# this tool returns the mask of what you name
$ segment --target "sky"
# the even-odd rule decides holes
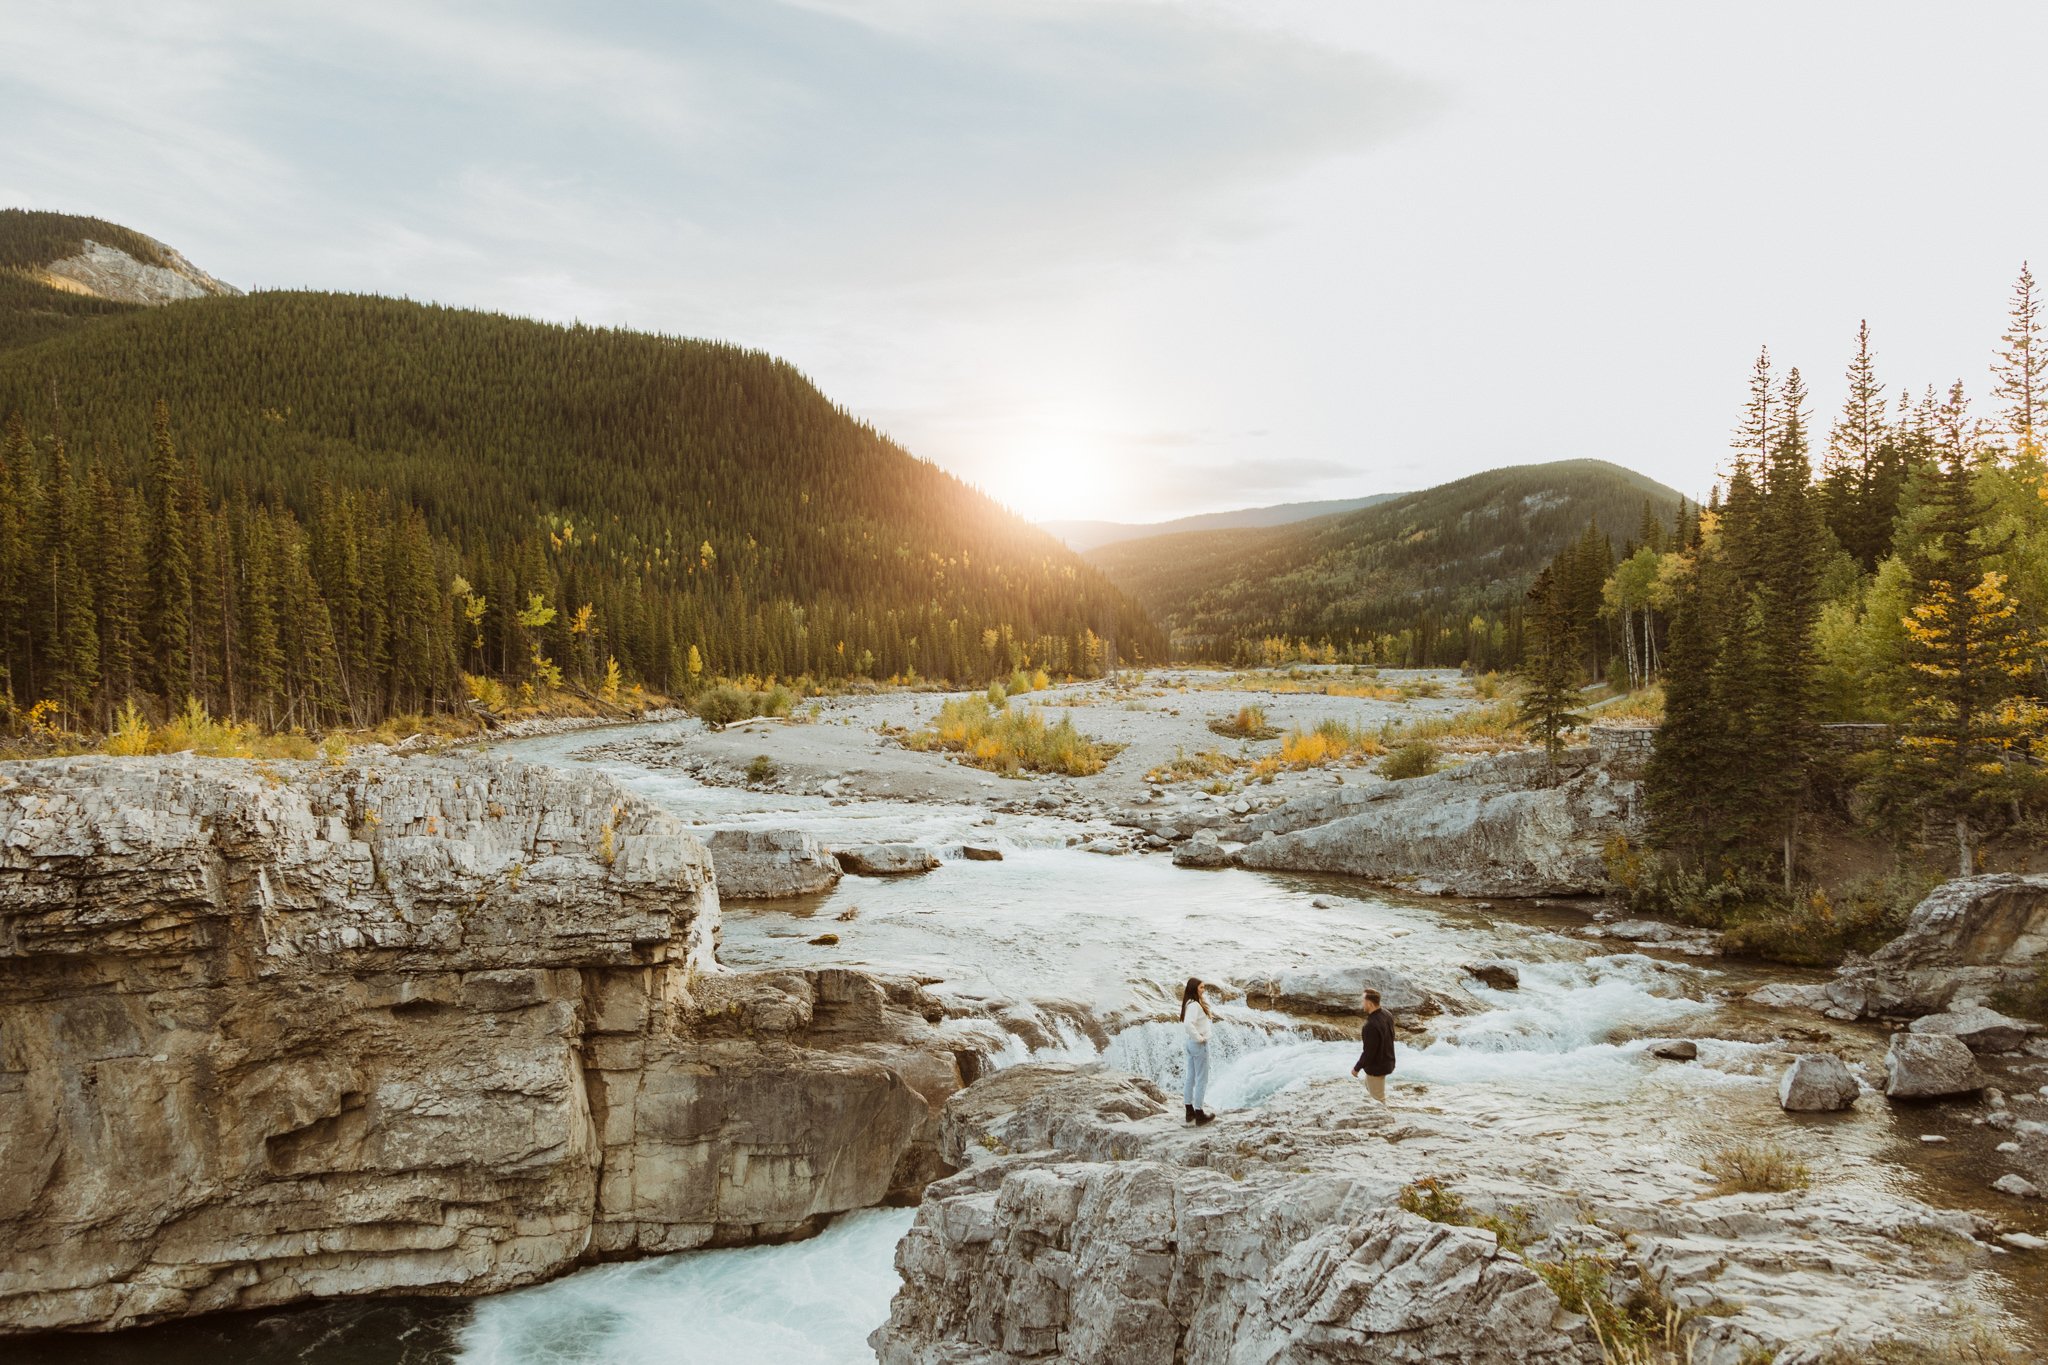
[[[2029,256],[2048,273],[2048,121],[2036,92],[2048,7],[2037,3],[1479,3],[1449,0],[619,0],[603,4],[0,0],[0,203],[100,215],[158,237],[232,284],[378,292],[531,316],[727,340],[785,357],[850,411],[1030,517],[1153,520],[1202,511],[1423,487],[1501,465],[1580,457],[1614,460],[1699,497],[1717,477],[1758,347],[1803,370],[1824,428],[1864,317],[1891,393],[1962,377],[1982,404],[2012,279]]]

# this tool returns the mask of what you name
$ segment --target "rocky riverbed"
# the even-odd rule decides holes
[[[126,843],[93,879],[60,874],[34,934],[81,919],[87,885],[134,899],[130,925],[209,924],[186,980],[167,984],[165,948],[86,934],[33,1006],[109,993],[158,1029],[179,986],[180,1048],[113,1055],[38,1053],[22,1094],[58,1066],[66,1104],[102,1065],[241,1082],[249,1072],[212,1069],[228,1023],[193,1007],[208,989],[280,991],[249,1014],[261,1035],[300,994],[363,1077],[364,1104],[272,1110],[272,1092],[224,1090],[264,1138],[443,1102],[396,1086],[398,1064],[465,1040],[489,1054],[501,1036],[572,1078],[536,1102],[536,1088],[484,1086],[573,1133],[577,1091],[590,1111],[588,1144],[530,1142],[514,1162],[563,1179],[590,1250],[464,1263],[439,1247],[378,1248],[334,1212],[296,1244],[254,1243],[249,1208],[306,1209],[318,1188],[407,1191],[410,1202],[359,1205],[377,1227],[470,1227],[452,1194],[506,1158],[488,1143],[454,1174],[368,1162],[348,1177],[267,1169],[258,1140],[199,1192],[229,1210],[203,1288],[146,1316],[331,1293],[294,1258],[338,1254],[349,1275],[383,1274],[382,1289],[467,1293],[554,1275],[583,1259],[810,1233],[836,1210],[915,1194],[952,1165],[967,1172],[931,1188],[904,1252],[903,1299],[887,1263],[909,1213],[866,1213],[809,1242],[666,1255],[480,1301],[473,1312],[308,1310],[362,1355],[272,1354],[292,1316],[225,1328],[209,1358],[393,1359],[511,1361],[680,1358],[657,1343],[752,1341],[761,1360],[863,1360],[862,1336],[890,1318],[882,1349],[929,1359],[956,1312],[996,1331],[995,1286],[1084,1265],[1099,1299],[1035,1298],[1059,1348],[1085,1356],[1076,1322],[1122,1321],[1153,1300],[1105,1268],[1154,1263],[1133,1229],[1208,1203],[1250,1231],[1216,1254],[1385,1268],[1422,1314],[1434,1280],[1485,1264],[1491,1304],[1520,1303],[1542,1350],[1584,1353],[1585,1328],[1529,1299],[1529,1278],[1461,1230],[1427,1232],[1388,1212],[1402,1182],[1448,1174],[1477,1205],[1530,1208],[1534,1243],[1605,1227],[1620,1290],[1654,1279],[1676,1303],[1720,1293],[1712,1360],[1776,1342],[1789,1354],[1894,1328],[1936,1342],[1979,1328],[2027,1350],[2042,1340],[2041,1201],[1991,1186],[2018,1166],[2048,1073],[2023,1047],[1971,1054],[1987,1088],[1947,1100],[1885,1100],[1891,1021],[1843,1017],[1820,973],[1751,972],[1697,953],[1665,925],[1624,923],[1591,900],[1432,898],[1331,874],[1176,867],[1168,856],[1101,856],[1097,850],[1157,847],[1140,820],[1169,809],[1220,816],[1216,843],[1233,853],[1376,806],[1391,810],[1431,784],[1312,773],[1221,802],[1136,781],[1126,796],[1094,779],[1002,781],[929,754],[889,753],[951,794],[870,799],[855,777],[797,771],[799,748],[770,787],[746,786],[740,772],[769,733],[791,747],[837,732],[880,741],[861,706],[936,706],[933,698],[841,702],[849,718],[708,735],[691,722],[525,740],[500,749],[552,773],[483,760],[477,777],[454,774],[467,760],[369,760],[346,774],[248,773],[212,808],[181,899]],[[667,942],[545,928],[590,886],[618,895],[625,830],[752,861],[769,901],[717,896],[695,852],[674,873],[694,899]],[[1153,1312],[1219,1324],[1202,1341],[1309,1346],[1247,1309],[1264,1274],[1189,1259]],[[1226,1118],[1197,1136],[1174,1122],[1180,1051],[1170,993],[1191,972],[1221,985],[1212,1102]],[[1073,1132],[1034,1128],[1025,1064],[1098,1064],[1170,1095],[1109,1119],[1077,1100]],[[521,963],[471,958],[502,936],[491,911],[469,928],[454,897],[380,891],[379,868],[412,878],[439,865],[502,888],[515,864],[531,894],[501,931],[542,941]],[[1392,1130],[1341,1079],[1357,1048],[1346,1012],[1367,978],[1401,1004]],[[1716,1194],[1701,1165],[1734,1141],[1776,1142],[1814,1174],[1810,1189],[1769,1197]],[[937,1256],[958,1200],[1011,1199],[1003,1162],[1060,1188],[994,1241]],[[365,877],[312,876],[364,904],[341,921],[369,937],[276,962],[261,948],[274,926],[335,926],[333,903],[300,894],[305,872],[362,863]],[[1786,1114],[1778,1082],[1798,1057],[1838,1056],[1854,1093],[1849,1110]],[[117,817],[44,819],[71,778],[43,782],[0,847],[10,876],[50,833]],[[108,1280],[179,1262],[191,1223],[115,1220],[143,1252]],[[1480,816],[1466,866],[1500,865],[1556,826]],[[858,1075],[858,1136],[806,1116],[808,1077]],[[1357,1238],[1304,1251],[1281,1214],[1330,1198]],[[571,815],[489,842],[499,784]],[[479,971],[539,972],[543,996],[531,1010],[466,994]],[[592,987],[628,968],[646,1020],[613,1033]],[[416,977],[441,991],[414,1011],[365,984]],[[270,830],[325,829],[270,865],[252,854]],[[53,1258],[73,1231],[104,1254],[108,1237],[81,1216],[42,1234]],[[486,1201],[464,1246],[512,1246]],[[973,1359],[1023,1358],[1029,1341],[996,1334]],[[1030,1221],[1074,1201],[1064,1244]],[[1160,1323],[1107,1338],[1142,1356]],[[30,1360],[101,1358],[36,1339]],[[1834,1266],[1878,1265],[1866,1295],[1814,1248]],[[922,855],[893,870],[870,856],[899,845]],[[1625,758],[1593,759],[1611,784],[1629,782]],[[135,1098],[118,1121],[149,1129],[154,1111]],[[316,1073],[319,1049],[299,1041],[290,1063]],[[128,1349],[176,1349],[162,1328]],[[1584,847],[1593,819],[1548,848]],[[149,811],[185,799],[151,788]]]

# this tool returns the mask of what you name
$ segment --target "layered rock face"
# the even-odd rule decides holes
[[[1503,897],[1594,894],[1609,889],[1601,851],[1615,834],[1639,835],[1642,818],[1640,763],[1634,753],[1593,746],[1566,751],[1554,782],[1540,753],[1512,753],[1479,759],[1431,776],[1336,791],[1287,805],[1246,822],[1259,839],[1237,852],[1237,863],[1255,869],[1346,873],[1391,882],[1424,879],[1445,894]]]
[[[914,1194],[938,1169],[936,1107],[961,1081],[937,1005],[916,986],[843,972],[723,974],[712,961],[719,909],[707,858],[684,824],[599,778],[470,757],[349,765],[95,758],[9,765],[0,772],[0,1243],[0,1331],[127,1325],[160,1317],[353,1293],[489,1293],[555,1274],[585,1258],[795,1235],[830,1213]]]
[[[1854,1018],[1927,1015],[1986,1000],[2001,991],[2026,987],[2048,962],[2048,875],[1989,874],[1952,880],[1935,889],[1914,909],[1902,934],[1868,959],[1845,966],[1825,989],[1826,1004]]]
[[[1323,1081],[1197,1129],[1178,1123],[1178,1108],[1147,1081],[1098,1067],[1045,1065],[1008,1068],[959,1092],[945,1110],[942,1149],[967,1170],[931,1186],[896,1259],[904,1282],[887,1323],[869,1339],[885,1365],[996,1365],[1045,1360],[1143,1365],[1360,1360],[1481,1362],[1602,1360],[1586,1321],[1566,1311],[1536,1267],[1568,1264],[1622,1304],[1652,1285],[1678,1310],[1706,1310],[1686,1323],[1681,1355],[1702,1365],[1859,1358],[1877,1343],[1950,1321],[1960,1309],[1999,1315],[1971,1278],[1989,1260],[1972,1219],[1873,1189],[1715,1195],[1696,1166],[1654,1148],[1548,1131],[1535,1143],[1525,1123],[1494,1127],[1370,1104],[1350,1081]],[[1426,1220],[1401,1205],[1403,1188],[1435,1176],[1478,1210],[1520,1224],[1525,1250],[1505,1249],[1490,1230]],[[1944,1245],[1943,1256],[1901,1255],[1906,1240]]]
[[[829,892],[842,875],[839,863],[812,834],[799,830],[722,830],[713,834],[709,845],[715,861],[718,891],[722,899],[783,899]]]

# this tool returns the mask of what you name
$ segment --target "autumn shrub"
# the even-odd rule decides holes
[[[1719,1191],[1725,1193],[1777,1193],[1807,1188],[1810,1183],[1809,1169],[1781,1145],[1767,1140],[1737,1143],[1710,1155],[1702,1164],[1707,1173],[1716,1180]]]
[[[786,687],[776,684],[764,689],[744,687],[729,683],[722,683],[705,690],[694,702],[692,711],[714,731],[737,721],[759,716],[787,717],[794,705],[796,696]]]
[[[1178,748],[1173,759],[1146,772],[1146,781],[1157,783],[1170,783],[1194,780],[1211,780],[1231,773],[1241,766],[1240,761],[1213,749],[1190,755]]]
[[[1525,740],[1517,724],[1518,708],[1513,702],[1504,700],[1461,711],[1425,716],[1384,726],[1380,734],[1382,744],[1396,746],[1417,741],[1431,741],[1443,748],[1470,752],[1524,746]]]
[[[1436,746],[1426,741],[1415,741],[1403,745],[1389,753],[1381,762],[1378,770],[1382,776],[1392,780],[1400,780],[1430,775],[1439,770],[1441,755]]]
[[[974,766],[1011,776],[1020,771],[1051,772],[1083,777],[1100,771],[1123,746],[1094,740],[1078,731],[1067,717],[1049,724],[1041,708],[992,707],[983,696],[976,695],[947,701],[929,727],[902,737],[902,744],[915,750],[953,752]]]
[[[1377,737],[1360,728],[1332,718],[1320,722],[1311,730],[1294,729],[1283,737],[1279,757],[1284,766],[1297,769],[1315,768],[1341,762],[1360,762],[1385,752],[1384,746]]]
[[[1271,739],[1279,736],[1280,730],[1269,725],[1264,707],[1256,704],[1249,704],[1241,707],[1234,716],[1216,718],[1209,721],[1208,728],[1213,732],[1227,737],[1257,740]]]
[[[777,769],[773,758],[766,754],[758,754],[750,761],[746,771],[746,779],[751,784],[757,785],[767,782],[775,776]]]

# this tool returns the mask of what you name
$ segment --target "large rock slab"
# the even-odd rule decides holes
[[[814,836],[803,830],[721,830],[712,835],[709,846],[720,896],[726,900],[750,899],[761,900],[785,899],[822,893],[835,885],[842,875],[840,864]]]
[[[491,1293],[561,1272],[587,1258],[795,1235],[835,1212],[914,1195],[937,1173],[938,1105],[960,1084],[959,1041],[939,1027],[945,1011],[917,986],[848,972],[724,973],[711,957],[720,909],[707,858],[685,824],[602,778],[467,756],[329,765],[193,759],[83,759],[0,765],[0,1246],[0,1331],[118,1327],[165,1317],[361,1293]]]
[[[1844,1110],[1852,1107],[1860,1092],[1858,1082],[1840,1058],[1832,1054],[1809,1054],[1797,1058],[1786,1070],[1781,1078],[1778,1091],[1781,1108],[1789,1112],[1824,1112]]]
[[[1253,833],[1272,833],[1237,852],[1238,863],[1254,869],[1346,873],[1393,883],[1428,877],[1445,895],[1527,897],[1596,894],[1610,889],[1602,853],[1613,836],[1641,833],[1642,785],[1635,765],[1614,761],[1605,749],[1570,750],[1553,781],[1541,754],[1514,753],[1476,760],[1430,776],[1375,785],[1291,804],[1247,822]]]
[[[1981,1002],[2000,992],[2028,987],[2048,959],[2048,875],[1989,874],[1952,880],[1933,890],[1913,911],[1902,934],[1875,954],[1844,966],[1826,989],[1831,1007],[1855,1017],[1916,1016],[1942,1012],[1957,1004]]]
[[[844,871],[853,875],[874,877],[914,875],[932,870],[940,866],[940,860],[929,850],[915,845],[898,843],[865,845],[837,850],[836,857]]]
[[[2031,1035],[2040,1031],[2039,1026],[2011,1018],[1989,1008],[1977,1005],[1961,1005],[1944,1012],[1915,1018],[1909,1027],[1912,1032],[1947,1035],[1963,1043],[1973,1052],[2005,1052],[2019,1048]]]
[[[1277,1095],[1261,1109],[1230,1111],[1203,1129],[1181,1124],[1177,1101],[1141,1080],[1103,1067],[1017,1066],[975,1083],[947,1103],[943,1144],[968,1169],[929,1187],[896,1259],[904,1283],[871,1346],[896,1365],[1008,1365],[1024,1361],[1213,1362],[1601,1360],[1602,1353],[1580,1321],[1562,1313],[1534,1266],[1576,1247],[1607,1260],[1610,1290],[1620,1299],[1651,1283],[1690,1318],[1688,1359],[1719,1365],[1751,1359],[1877,1358],[1877,1344],[1949,1323],[1958,1312],[1999,1313],[1974,1278],[1991,1259],[1973,1240],[1974,1220],[1868,1185],[1847,1189],[1828,1180],[1788,1195],[1702,1195],[1694,1155],[1568,1131],[1550,1132],[1537,1153],[1522,1121],[1470,1121],[1361,1103],[1357,1084],[1335,1079]],[[1477,1211],[1521,1220],[1526,1253],[1511,1253],[1488,1232],[1422,1221],[1400,1205],[1403,1191],[1425,1176],[1444,1180]],[[1945,1248],[1940,1257],[1901,1255],[1904,1242],[1934,1238]]]
[[[1946,1035],[1903,1032],[1893,1035],[1885,1059],[1887,1096],[1893,1098],[1935,1098],[1971,1094],[1983,1088],[1985,1081],[1970,1050],[1958,1039]]]
[[[1368,988],[1379,991],[1383,1007],[1399,1014],[1429,1015],[1444,1011],[1447,998],[1454,1001],[1464,992],[1428,989],[1398,969],[1378,964],[1358,963],[1339,967],[1291,969],[1244,983],[1247,996],[1254,1002],[1300,1013],[1330,1015],[1358,1015],[1363,991]],[[1476,1002],[1465,1012],[1476,1012]]]

